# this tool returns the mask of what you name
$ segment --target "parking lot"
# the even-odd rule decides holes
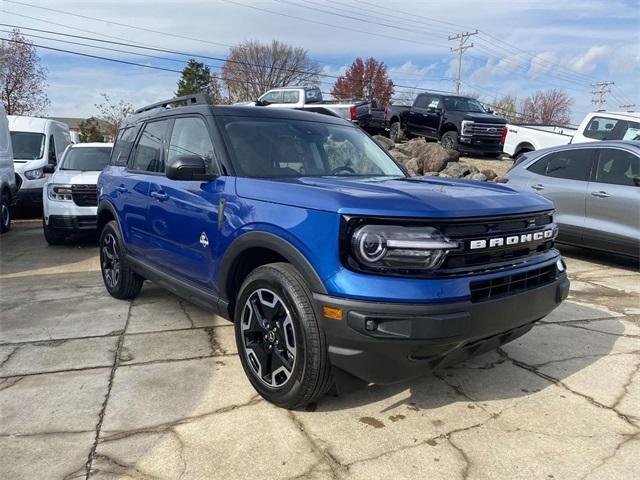
[[[39,221],[22,221],[1,239],[0,406],[0,478],[95,479],[289,478],[568,479],[640,479],[640,276],[637,263],[571,248],[564,250],[573,287],[569,300],[527,334],[506,347],[415,381],[387,387],[372,386],[340,397],[328,397],[304,411],[281,410],[260,399],[246,379],[239,362],[231,324],[181,300],[147,282],[138,298],[130,303],[110,298],[102,284],[95,240],[88,238],[59,247],[47,247]]]

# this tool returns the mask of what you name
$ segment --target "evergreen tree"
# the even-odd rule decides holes
[[[187,65],[183,70],[180,78],[178,82],[178,87],[176,92],[176,96],[182,96],[200,93],[208,95],[213,103],[223,103],[223,99],[220,91],[220,87],[216,78],[212,77],[210,68],[203,63],[199,62],[194,59],[190,59]]]

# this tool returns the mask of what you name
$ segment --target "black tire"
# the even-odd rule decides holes
[[[443,148],[450,150],[458,150],[459,140],[458,133],[454,131],[448,131],[443,134],[441,138],[441,144]]]
[[[405,135],[400,123],[401,122],[394,122],[390,125],[389,134],[389,138],[395,143],[399,143],[405,139]]]
[[[66,236],[54,230],[45,223],[43,218],[43,228],[45,239],[48,244],[52,246],[61,245],[64,243]]]
[[[102,277],[106,288],[111,296],[120,299],[131,299],[136,297],[139,293],[145,279],[131,270],[124,253],[123,242],[117,222],[112,220],[106,224],[100,233],[100,258]]]
[[[12,217],[11,218],[10,200],[10,196],[6,193],[1,194],[0,207],[0,233],[5,233],[9,231],[11,227],[11,223]]]
[[[234,312],[234,324],[236,341],[242,365],[248,378],[258,393],[268,401],[278,406],[291,409],[300,408],[316,400],[326,393],[333,383],[326,339],[312,306],[312,296],[302,277],[294,267],[286,263],[271,263],[257,268],[249,274],[241,286]]]

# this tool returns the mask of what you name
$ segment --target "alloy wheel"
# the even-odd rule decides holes
[[[10,221],[10,213],[8,205],[6,203],[2,203],[1,208],[3,226],[5,229],[8,228]]]
[[[241,318],[241,332],[242,344],[248,364],[254,376],[269,388],[279,388],[285,385],[292,375],[296,360],[296,336],[291,314],[281,298],[275,293],[269,289],[261,288],[251,293],[243,308]]]
[[[109,288],[114,288],[117,286],[120,279],[120,261],[116,239],[110,232],[104,238],[101,250],[101,257],[102,269],[105,281],[105,282]]]

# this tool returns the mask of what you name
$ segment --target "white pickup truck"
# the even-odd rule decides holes
[[[296,86],[292,87],[284,87],[271,89],[265,93],[255,102],[242,102],[237,105],[263,106],[267,107],[303,109],[316,112],[333,114],[358,124],[362,125],[368,120],[371,115],[371,102],[366,100],[346,101],[328,101],[323,99],[321,90],[317,87],[301,86]]]
[[[507,124],[507,132],[504,143],[503,152],[515,158],[522,154],[530,151],[572,143],[578,143],[602,140],[640,140],[640,113],[630,112],[609,112],[599,111],[588,113],[577,128],[562,127],[550,125],[524,125]]]

